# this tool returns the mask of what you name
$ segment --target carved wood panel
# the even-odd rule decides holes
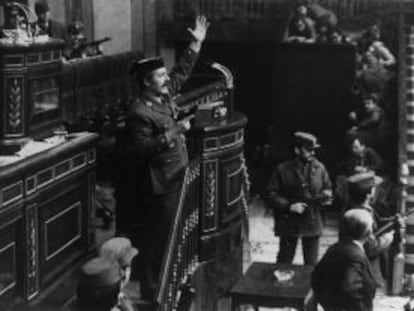
[[[23,77],[10,77],[5,79],[5,109],[4,132],[6,137],[20,136],[24,134],[24,104],[23,106],[24,98],[24,81]]]

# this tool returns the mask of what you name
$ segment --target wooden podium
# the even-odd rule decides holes
[[[61,51],[64,43],[60,40],[51,39],[43,43],[34,43],[26,45],[0,44],[0,82],[2,86],[0,90],[0,110],[2,118],[2,124],[0,128],[0,154],[11,154],[19,150],[24,143],[31,137],[47,136],[53,127],[58,125],[61,121],[60,92],[60,80],[62,68]]]
[[[94,245],[94,214],[92,200],[95,187],[95,166],[96,158],[95,145],[99,135],[86,132],[74,133],[67,135],[54,135],[54,130],[62,123],[61,90],[61,75],[62,69],[61,52],[63,41],[51,39],[43,43],[15,44],[0,43],[0,119],[2,120],[0,130],[0,303],[8,303],[19,299],[28,302],[36,299],[53,287],[89,253]]]

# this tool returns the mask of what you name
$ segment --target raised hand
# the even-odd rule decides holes
[[[188,28],[187,29],[191,34],[193,36],[194,40],[201,43],[205,40],[208,28],[210,24],[207,20],[207,19],[204,15],[200,15],[196,17],[194,29]]]

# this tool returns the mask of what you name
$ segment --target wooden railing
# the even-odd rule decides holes
[[[284,15],[293,8],[297,4],[301,1],[283,0],[174,0],[173,10],[176,17],[194,16],[195,13],[201,13],[206,14],[212,19],[230,19],[235,18],[268,19],[277,18]],[[400,0],[321,0],[317,2],[324,7],[330,9],[338,15],[341,19],[352,18],[386,10],[402,1]]]
[[[163,265],[161,272],[161,284],[157,295],[158,311],[184,310],[184,307],[179,307],[185,300],[191,301],[190,297],[185,297],[189,292],[184,289],[189,287],[190,277],[198,265],[198,261],[199,224],[200,194],[200,162],[197,160],[193,160],[186,170],[176,215],[169,238],[168,247],[164,256]]]

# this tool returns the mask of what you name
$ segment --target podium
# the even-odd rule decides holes
[[[64,43],[60,40],[51,39],[42,43],[20,44],[0,44],[0,82],[2,86],[0,90],[0,110],[2,118],[2,125],[0,129],[0,154],[12,154],[20,149],[22,145],[28,141],[30,137],[36,137],[47,136],[52,128],[60,123],[61,119],[60,94],[60,83],[62,66],[61,55]]]

